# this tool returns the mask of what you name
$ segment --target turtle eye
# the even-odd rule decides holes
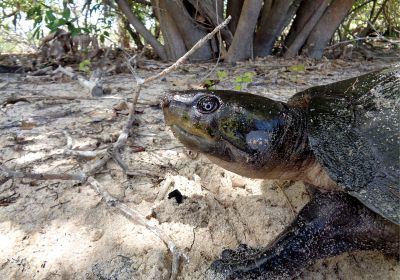
[[[197,104],[197,109],[202,113],[211,113],[215,111],[219,108],[220,104],[218,99],[216,97],[210,96],[205,96],[200,99]]]

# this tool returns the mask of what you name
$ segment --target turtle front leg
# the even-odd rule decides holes
[[[207,273],[208,279],[290,279],[300,274],[303,269],[317,259],[335,256],[345,252],[360,250],[378,250],[390,254],[397,254],[399,246],[399,227],[387,221],[364,206],[356,199],[344,193],[323,193],[315,196],[299,213],[293,222],[268,247],[262,250],[251,249],[242,245],[236,250],[225,250],[221,255],[221,259],[214,261]]]

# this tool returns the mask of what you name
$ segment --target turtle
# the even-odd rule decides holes
[[[228,170],[247,177],[256,178],[304,181],[318,190],[315,196],[299,212],[294,220],[272,243],[261,249],[255,249],[242,245],[236,250],[225,249],[219,258],[212,263],[207,273],[209,279],[288,279],[298,276],[303,269],[318,259],[334,256],[347,252],[362,250],[379,250],[386,254],[398,254],[400,241],[399,132],[399,121],[400,67],[395,66],[334,83],[309,88],[296,94],[285,103],[249,93],[223,90],[199,90],[171,91],[163,99],[162,106],[166,124],[170,126],[175,136],[188,148],[205,154],[213,162]]]

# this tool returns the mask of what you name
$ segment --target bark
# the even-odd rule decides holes
[[[287,41],[286,43],[288,48],[287,49],[284,56],[288,58],[296,56],[306,41],[312,30],[320,19],[323,14],[329,5],[331,0],[307,0],[309,1],[304,1],[296,16],[296,18],[288,35]]]
[[[265,23],[266,19],[267,21],[269,16],[272,8],[272,4],[274,3],[274,0],[265,0],[264,3],[261,15],[260,22],[259,21],[258,27],[264,23]]]
[[[242,9],[244,1],[245,0],[228,0],[227,7],[227,11],[226,16],[229,16],[229,14],[232,18],[228,25],[228,27],[232,34],[236,34],[235,33]]]
[[[194,46],[195,43],[207,34],[207,31],[199,25],[196,22],[190,15],[181,1],[173,0],[164,0],[159,2],[165,2],[166,9],[170,15],[177,24],[177,28],[184,42],[187,49],[189,49]],[[213,58],[212,51],[210,43],[204,45],[199,49],[192,55],[191,59],[196,61],[201,60],[208,60]]]
[[[164,41],[165,49],[169,60],[176,60],[186,53],[187,50],[181,35],[176,24],[176,23],[167,10],[165,3],[165,1],[161,0],[162,1],[156,0],[152,0],[152,6],[153,4],[155,14],[159,22]]]
[[[130,47],[130,38],[129,38],[127,26],[129,26],[129,23],[123,17],[119,17],[118,20],[118,40],[120,47],[124,48],[125,49],[129,49]]]
[[[138,50],[142,50],[144,46],[142,42],[141,43],[140,35],[131,28],[129,22],[125,20],[124,19],[125,24],[125,28],[132,38]]]
[[[218,24],[222,22],[224,18],[224,0],[215,0],[217,1],[218,17]]]
[[[308,38],[303,51],[305,51],[308,56],[313,58],[318,59],[322,58],[325,46],[329,43],[329,41],[340,24],[351,8],[353,4],[354,0],[334,0],[331,4],[327,9],[312,31]]]
[[[211,24],[210,31],[224,20],[223,15],[223,1],[219,0],[205,0],[201,1],[195,0],[186,0],[191,3],[196,10],[196,12],[202,15],[206,21],[206,22],[202,24],[206,27],[208,25],[209,28]],[[230,45],[233,39],[233,36],[228,27],[224,27],[221,31],[222,37],[227,44]]]
[[[145,26],[140,21],[133,13],[131,9],[131,8],[126,0],[115,0],[118,6],[121,11],[126,17],[129,22],[135,29],[144,39],[144,40],[150,44],[159,57],[163,60],[167,60],[167,55],[164,48],[151,33],[151,32],[147,30]]]
[[[263,1],[261,0],[245,0],[242,9],[236,32],[231,45],[225,58],[225,62],[235,62],[241,60],[248,59],[252,54],[252,43],[255,29],[260,11],[261,10]]]
[[[280,36],[281,35],[282,35],[283,30],[292,22],[296,14],[298,9],[299,9],[300,5],[304,0],[295,0],[290,7],[286,16],[286,20],[283,24],[282,27]]]
[[[285,45],[288,46],[294,41],[296,37],[301,31],[305,25],[310,19],[318,8],[325,0],[303,0],[303,1],[296,14],[296,16],[291,27],[287,36],[285,39]]]
[[[271,1],[266,1],[266,4],[264,6],[255,39],[254,44],[254,50],[256,56],[266,56],[271,54],[274,45],[277,39],[281,34],[284,28],[290,21],[290,20],[297,9],[301,0],[275,0]]]

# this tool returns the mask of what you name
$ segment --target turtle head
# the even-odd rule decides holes
[[[211,91],[191,91],[172,92],[165,97],[162,103],[166,124],[170,126],[175,136],[188,148],[205,154],[214,162],[229,170],[248,177],[265,178],[265,171],[274,169],[280,159],[279,152],[284,138],[288,107],[283,103],[247,93],[215,90]]]

